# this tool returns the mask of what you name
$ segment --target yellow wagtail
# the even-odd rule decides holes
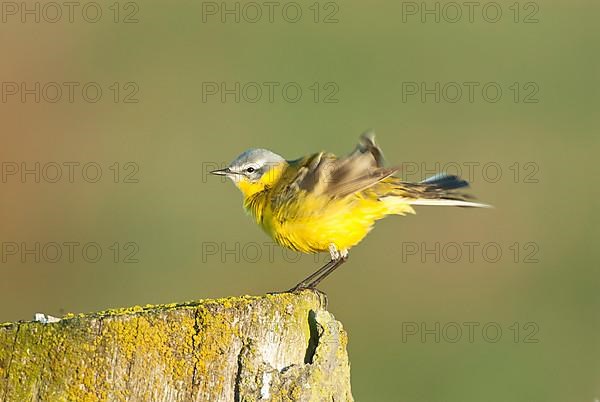
[[[441,173],[418,183],[405,182],[393,176],[400,168],[383,166],[383,153],[376,144],[372,133],[362,134],[359,143],[353,152],[344,158],[338,158],[330,153],[322,152],[290,161],[266,149],[250,149],[241,154],[227,167],[210,173],[229,177],[242,192],[244,199],[244,208],[269,235],[282,246],[305,253],[330,252],[331,260],[289,291],[315,287],[327,276],[348,259],[348,249],[359,243],[373,227],[375,221],[393,214],[397,215],[414,214],[413,205],[430,205],[472,207],[487,207],[488,205],[471,201],[472,197],[454,190],[469,186],[467,182],[458,177]]]

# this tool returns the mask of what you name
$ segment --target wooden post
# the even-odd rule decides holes
[[[0,325],[0,401],[213,401],[351,401],[349,361],[346,352],[347,336],[341,325],[325,308],[324,296],[315,291],[304,291],[298,294],[286,294],[206,300],[182,304],[136,307],[90,314],[68,315],[56,322],[19,322]]]

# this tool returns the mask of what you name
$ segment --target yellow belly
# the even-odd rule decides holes
[[[340,250],[348,249],[357,244],[365,237],[372,228],[376,220],[383,218],[391,212],[388,204],[377,200],[359,197],[352,197],[339,200],[306,200],[283,211],[272,211],[268,206],[265,210],[262,223],[263,229],[281,245],[302,252],[311,253],[328,251],[329,245],[333,244]]]

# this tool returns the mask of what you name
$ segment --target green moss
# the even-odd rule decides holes
[[[275,330],[291,329],[291,333],[301,333],[299,340],[309,340],[310,332],[307,317],[308,311],[319,307],[323,302],[319,295],[309,291],[298,294],[281,294],[258,297],[254,296],[194,301],[189,303],[137,306],[120,309],[112,309],[90,314],[68,314],[56,323],[45,324],[37,322],[6,323],[0,326],[0,379],[8,377],[8,382],[0,382],[0,396],[7,392],[11,400],[31,400],[34,394],[42,400],[70,401],[125,400],[131,397],[129,390],[134,389],[138,398],[150,400],[158,398],[157,387],[187,396],[200,386],[208,387],[217,392],[231,386],[222,373],[232,371],[231,362],[226,359],[233,345],[241,339],[240,314],[247,314],[243,325],[258,326],[274,322],[279,323]]]

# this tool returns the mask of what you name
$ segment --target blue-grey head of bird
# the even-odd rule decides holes
[[[250,149],[244,152],[229,164],[226,168],[212,171],[209,173],[225,176],[231,179],[246,197],[263,190],[268,186],[272,186],[276,180],[280,177],[282,171],[287,164],[286,160],[282,157],[268,150],[267,149]]]

